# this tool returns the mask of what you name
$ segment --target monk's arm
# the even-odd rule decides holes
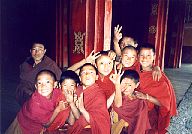
[[[81,110],[81,112],[87,122],[90,123],[90,118],[89,113],[85,110]]]
[[[117,56],[121,56],[121,49],[120,49],[118,41],[114,40],[113,41],[114,45],[114,49],[117,55]]]
[[[113,102],[114,101],[115,93],[115,91],[107,100],[107,108],[109,108]]]
[[[82,65],[86,63],[86,60],[84,59],[74,64],[70,67],[69,66],[68,70],[77,71]]]
[[[71,104],[70,102],[71,109],[73,114],[76,119],[79,119],[80,115],[80,113],[76,106],[74,102],[72,102]]]
[[[70,112],[68,120],[68,123],[71,125],[73,125],[75,121],[75,118],[71,110]]]
[[[116,88],[114,102],[115,106],[118,107],[122,106],[122,95],[120,87],[120,84],[116,84],[115,87]]]
[[[146,95],[146,100],[150,101],[151,102],[156,105],[161,106],[160,102],[158,101],[159,100],[154,97],[147,94]]]
[[[161,105],[157,98],[154,97],[149,95],[150,94],[145,94],[141,92],[137,91],[135,91],[137,98],[147,100],[152,103],[156,105],[161,106]]]
[[[47,124],[42,125],[47,128],[50,126],[55,119],[57,115],[58,115],[61,110],[62,109],[58,106],[57,106],[54,111],[49,121],[50,122],[45,123]]]

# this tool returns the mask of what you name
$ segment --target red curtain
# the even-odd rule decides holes
[[[163,69],[164,69],[164,56],[165,52],[166,38],[167,28],[168,12],[169,4],[169,0],[159,0],[158,9],[157,27],[157,28],[155,44],[156,52],[156,56],[155,65],[157,65]]]
[[[57,28],[56,35],[56,56],[57,62],[60,67],[65,67],[70,66],[75,63],[88,56],[93,49],[96,52],[103,50],[105,47],[105,50],[110,49],[111,27],[112,5],[112,1],[110,0],[57,0],[57,4],[56,11],[57,15],[56,22],[56,30]]]

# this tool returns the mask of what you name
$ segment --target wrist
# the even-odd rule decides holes
[[[146,94],[146,100],[149,100],[149,96],[150,95]]]

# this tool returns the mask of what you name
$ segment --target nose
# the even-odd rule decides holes
[[[131,60],[131,57],[127,57],[127,60]]]

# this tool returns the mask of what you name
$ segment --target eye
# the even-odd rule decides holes
[[[46,83],[50,83],[50,81],[46,81]]]
[[[82,75],[86,74],[86,71],[82,71],[81,74]]]
[[[39,85],[42,83],[39,81],[36,83]]]

